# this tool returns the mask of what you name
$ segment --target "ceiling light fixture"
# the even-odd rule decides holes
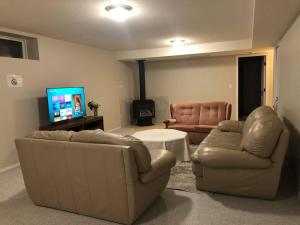
[[[186,40],[181,38],[178,38],[170,40],[170,44],[175,47],[177,47],[181,46],[185,44]]]
[[[122,4],[113,4],[115,5],[110,5],[105,7],[105,11],[107,12],[109,17],[114,20],[118,22],[122,22],[126,20],[130,17],[133,10],[133,7],[128,5]]]

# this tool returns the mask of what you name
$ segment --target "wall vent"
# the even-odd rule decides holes
[[[24,36],[10,33],[2,32],[0,30],[0,57],[6,57],[15,58],[26,59],[39,60],[38,43],[37,39],[32,37]]]

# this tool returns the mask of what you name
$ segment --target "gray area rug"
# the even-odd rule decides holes
[[[197,192],[197,190],[195,184],[195,177],[193,173],[192,172],[192,163],[190,162],[177,162],[175,167],[171,169],[171,174],[167,188],[171,189],[184,191],[191,192]]]
[[[197,193],[198,191],[196,188],[195,181],[195,177],[192,171],[192,162],[183,162],[177,161],[176,165],[172,168],[171,173],[171,174],[167,188],[171,189],[184,191]],[[198,145],[190,145],[190,152],[191,154],[197,150]]]

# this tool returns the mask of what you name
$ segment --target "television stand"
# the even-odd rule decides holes
[[[86,117],[74,119],[59,123],[54,123],[44,126],[40,127],[40,130],[46,130],[50,131],[59,130],[76,131],[87,130],[91,130],[100,129],[104,130],[104,126],[103,117],[101,116],[96,116],[98,117],[92,116],[88,116]]]

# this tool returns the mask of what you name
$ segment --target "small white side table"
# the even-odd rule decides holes
[[[176,157],[177,160],[182,161],[190,161],[189,147],[189,143],[188,134],[185,132],[180,131],[172,129],[152,129],[150,130],[140,131],[133,134],[132,136],[139,139],[146,145],[149,150],[150,151],[154,149],[165,149],[170,151],[174,153]]]

